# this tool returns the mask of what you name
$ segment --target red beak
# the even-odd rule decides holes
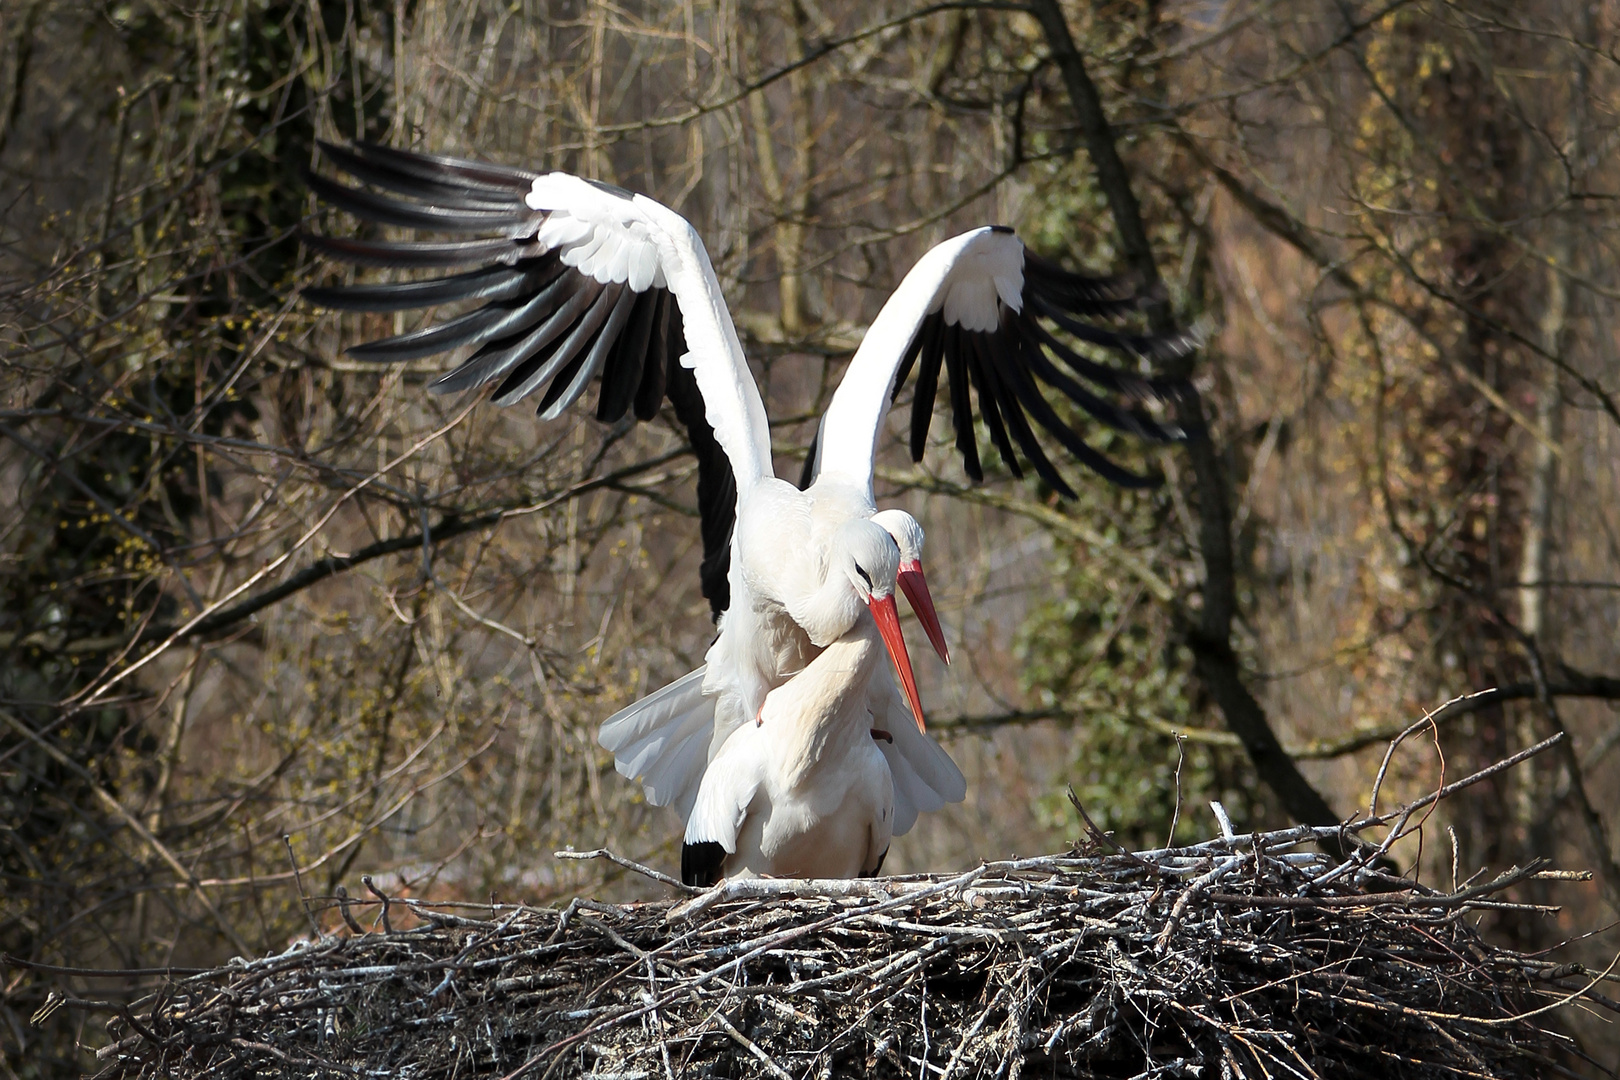
[[[950,660],[948,647],[919,560],[902,563],[898,576],[898,582],[925,631],[938,656],[948,665]]]
[[[867,602],[875,623],[899,674],[919,731],[925,731],[923,713],[909,656],[900,627],[896,604],[892,594],[881,598],[871,596]]]

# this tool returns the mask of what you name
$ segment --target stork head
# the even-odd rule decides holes
[[[950,661],[948,647],[924,575],[921,560],[924,541],[923,529],[912,515],[896,508],[875,513],[871,519],[893,537],[900,553],[897,581],[922,625],[937,654],[947,665]]]
[[[840,526],[832,551],[831,573],[844,573],[857,595],[868,608],[896,668],[919,730],[926,730],[912,666],[900,627],[894,595],[895,584],[900,565],[900,549],[893,536],[871,520],[855,519]]]

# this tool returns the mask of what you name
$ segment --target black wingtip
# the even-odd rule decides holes
[[[328,310],[347,310],[345,290],[339,287],[327,287],[307,286],[298,290],[298,296],[303,301]]]
[[[870,871],[862,871],[857,875],[861,878],[877,878],[881,873],[882,868],[890,849],[886,847],[879,856],[875,865]]]
[[[683,843],[681,859],[681,877],[683,884],[690,886],[707,887],[713,886],[721,879],[724,860],[728,854],[721,843],[714,841],[702,841],[695,843]]]
[[[443,200],[417,199],[416,195],[431,195],[431,192],[414,192],[411,199],[403,200],[379,194],[365,187],[352,187],[306,168],[303,181],[321,200],[360,219],[381,224],[439,232],[458,233],[500,231],[512,238],[530,234],[540,215],[515,198],[498,202],[468,201],[454,197]],[[390,185],[389,190],[404,190],[403,185]]]

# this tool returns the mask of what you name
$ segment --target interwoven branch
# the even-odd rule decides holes
[[[172,981],[113,1018],[102,1077],[397,1076],[438,1077],[909,1076],[941,1077],[1198,1075],[1384,1077],[1397,1064],[1406,1077],[1544,1075],[1577,1050],[1563,1037],[1539,1026],[1530,1015],[1562,1001],[1618,1012],[1589,973],[1489,945],[1471,926],[1470,911],[1518,905],[1505,891],[1536,872],[1528,867],[1447,895],[1408,881],[1376,892],[1377,874],[1344,874],[1311,846],[1337,830],[1301,827],[1145,853],[1122,853],[1093,840],[1066,854],[985,864],[963,874],[850,882],[737,882],[697,898],[621,905],[578,900],[565,911],[391,900],[401,930],[300,942],[284,953]]]

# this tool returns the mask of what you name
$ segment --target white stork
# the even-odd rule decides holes
[[[773,476],[766,414],[702,242],[688,221],[649,198],[596,182],[367,145],[322,146],[329,159],[370,189],[309,176],[318,195],[366,220],[445,233],[486,234],[472,239],[394,242],[306,236],[309,245],[343,261],[373,266],[476,269],[431,280],[305,291],[318,304],[350,310],[395,311],[471,300],[482,305],[435,325],[350,349],[357,358],[399,362],[474,345],[477,350],[432,387],[443,393],[497,383],[493,400],[505,406],[539,391],[542,417],[560,416],[599,376],[598,419],[651,418],[668,397],[696,452],[704,550],[702,585],[721,626],[703,667],[605,722],[601,738],[624,774],[642,780],[651,800],[689,817],[706,767],[732,734],[762,716],[766,697],[863,618],[849,580],[833,569],[852,562],[869,587],[862,595],[899,671],[913,726],[886,671],[867,681],[872,726],[893,736],[881,748],[895,781],[894,834],[907,831],[919,813],[965,797],[961,773],[923,731],[922,713],[893,607],[892,581],[874,577],[848,544],[864,524],[871,551],[883,532],[907,560],[901,581],[942,657],[945,648],[920,571],[921,529],[905,514],[873,515],[872,457],[883,415],[912,368],[920,362],[911,426],[912,456],[921,459],[942,366],[948,378],[958,446],[970,477],[981,478],[968,386],[977,392],[980,414],[1008,469],[1022,475],[1013,441],[1052,488],[1074,494],[1037,443],[1029,417],[1091,468],[1114,482],[1138,486],[1156,481],[1127,472],[1084,443],[1041,394],[1039,378],[1104,423],[1160,442],[1186,437],[1181,429],[1101,399],[1054,365],[1048,352],[1095,385],[1141,401],[1192,393],[1185,383],[1135,376],[1081,357],[1040,324],[1041,316],[1080,340],[1144,356],[1176,355],[1191,347],[1190,338],[1136,338],[1079,321],[1080,316],[1123,313],[1141,302],[1118,280],[1081,277],[1028,253],[1009,228],[981,228],[940,244],[913,269],[869,330],[828,410],[803,491]]]
[[[730,735],[704,773],[685,832],[682,855],[682,880],[701,885],[741,874],[823,878],[876,876],[887,852],[894,827],[894,786],[892,773],[876,740],[886,733],[872,730],[871,684],[880,671],[880,641],[871,620],[860,620],[850,631],[824,648],[803,670],[766,695],[759,725],[745,724]]]

